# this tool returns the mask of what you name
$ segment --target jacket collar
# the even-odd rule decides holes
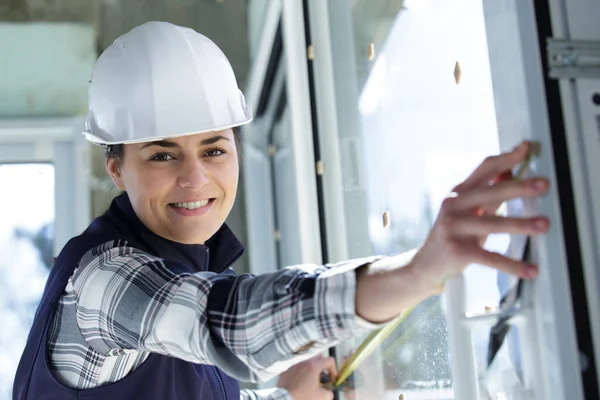
[[[165,238],[154,233],[143,224],[136,214],[130,202],[128,195],[125,192],[115,198],[106,214],[112,224],[116,226],[119,231],[128,233],[144,246],[146,251],[162,258],[180,262],[193,268],[198,271],[209,271],[220,273],[233,264],[244,253],[244,247],[227,225],[223,224],[219,230],[203,245],[192,245],[179,243]]]

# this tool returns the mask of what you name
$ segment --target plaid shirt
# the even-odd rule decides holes
[[[155,257],[121,242],[109,242],[87,253],[71,277],[60,300],[51,325],[48,347],[50,367],[57,378],[67,386],[79,389],[88,389],[120,380],[140,366],[152,352],[167,355],[195,363],[215,365],[240,380],[256,382],[270,379],[301,360],[309,358],[340,342],[363,334],[380,326],[366,322],[355,314],[355,269],[374,259],[353,260],[335,265],[302,265],[259,276],[222,274],[209,272],[175,273],[181,265]],[[291,399],[285,389],[270,389],[264,391],[242,390],[241,399]]]

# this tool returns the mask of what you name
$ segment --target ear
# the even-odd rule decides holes
[[[105,167],[107,172],[110,176],[115,186],[124,192],[125,188],[122,177],[120,165],[120,161],[116,158],[112,158],[106,157],[105,162]]]

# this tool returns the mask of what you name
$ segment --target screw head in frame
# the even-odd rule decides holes
[[[388,228],[390,224],[390,215],[388,211],[384,212],[382,218],[383,226],[384,228]]]
[[[367,58],[370,62],[371,61],[375,58],[375,45],[374,43],[370,43],[368,46],[367,53]]]
[[[454,76],[456,84],[459,84],[461,80],[462,72],[462,70],[458,61],[456,61],[454,69]]]
[[[308,60],[313,60],[315,56],[314,49],[313,45],[312,44],[308,46],[307,51],[307,56]]]
[[[323,175],[324,173],[324,164],[322,160],[318,160],[316,164],[316,171],[317,175]]]

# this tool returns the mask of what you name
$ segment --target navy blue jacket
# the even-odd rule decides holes
[[[69,241],[58,256],[51,271],[17,370],[13,391],[13,399],[57,400],[80,399],[146,399],[176,400],[183,399],[240,399],[239,383],[214,366],[195,364],[159,354],[151,354],[139,368],[120,381],[96,388],[84,390],[70,389],[56,380],[49,369],[47,350],[47,338],[54,311],[71,275],[84,254],[95,247],[107,242],[120,239],[128,240],[135,247],[161,258],[174,260],[189,266],[190,272],[207,270],[206,260],[209,256],[208,270],[218,273],[223,272],[240,257],[244,250],[242,245],[225,225],[204,245],[183,245],[159,237],[146,228],[136,216],[126,194],[122,194],[115,199],[106,213],[92,222],[83,234]]]

